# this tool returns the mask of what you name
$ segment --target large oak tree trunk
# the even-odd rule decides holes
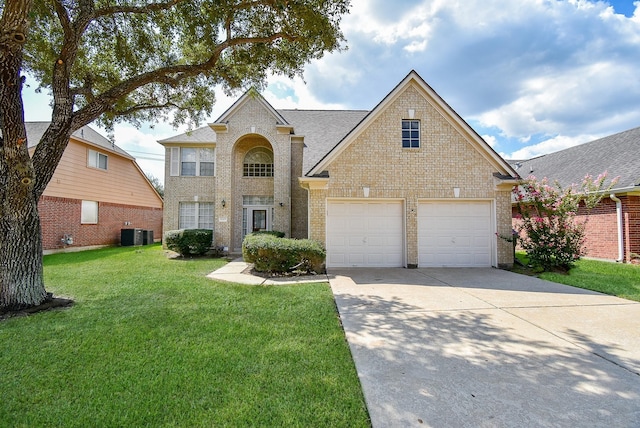
[[[39,195],[35,190],[35,172],[29,155],[24,120],[24,112],[21,94],[23,81],[21,76],[22,56],[22,48],[26,40],[27,17],[31,1],[7,1],[2,18],[0,37],[0,123],[2,130],[2,136],[0,140],[0,309],[18,309],[41,304],[47,299],[43,278],[41,237],[37,203]]]
[[[20,309],[41,304],[46,298],[46,294],[43,277],[42,258],[42,251],[39,216],[37,210],[37,202],[32,197],[27,200],[16,200],[9,195],[4,196],[14,200],[4,201],[0,221],[0,308],[7,309]]]

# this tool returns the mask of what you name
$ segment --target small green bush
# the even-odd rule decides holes
[[[173,230],[165,232],[164,238],[167,248],[178,253],[183,256],[194,255],[203,255],[209,251],[212,246],[213,231],[208,229],[181,229],[179,230]]]
[[[322,245],[316,241],[305,239],[296,239],[280,238],[271,234],[248,234],[243,241],[243,257],[246,262],[253,263],[256,270],[261,272],[284,273],[296,270],[320,273],[324,272],[324,264],[326,252]]]

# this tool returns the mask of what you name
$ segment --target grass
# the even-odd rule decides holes
[[[636,301],[640,301],[640,266],[587,259],[580,259],[567,274],[550,272],[528,272],[522,268],[513,269],[522,273],[535,274],[542,279],[581,288],[587,289]],[[526,265],[528,261],[524,252],[519,252],[515,255]]]
[[[8,319],[0,323],[0,426],[116,427],[131,426],[178,427],[227,426],[370,426],[361,389],[328,284],[324,283],[289,286],[263,287],[229,284],[209,280],[204,276],[225,263],[216,259],[168,260],[158,245],[145,247],[127,247],[45,256],[46,287],[57,296],[75,298],[76,304],[70,309],[45,312],[28,317]]]

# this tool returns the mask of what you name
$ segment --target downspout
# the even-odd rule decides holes
[[[621,200],[612,193],[609,198],[616,203],[617,226],[618,244],[618,257],[617,262],[624,262],[624,247],[623,232],[622,211]]]

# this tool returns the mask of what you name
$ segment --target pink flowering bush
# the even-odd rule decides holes
[[[617,179],[612,180],[608,186],[604,186],[607,176],[605,172],[595,179],[591,176],[586,176],[580,186],[573,185],[563,189],[557,182],[551,186],[546,178],[539,181],[532,175],[514,189],[520,221],[516,227],[520,244],[527,254],[531,263],[547,271],[554,270],[567,270],[583,255],[585,223],[577,221],[576,217],[581,201],[587,212],[596,206],[617,181]]]

